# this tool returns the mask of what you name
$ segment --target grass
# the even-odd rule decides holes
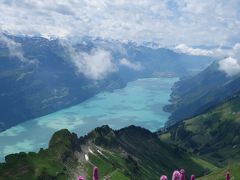
[[[211,163],[199,158],[195,156],[195,157],[190,158],[195,162],[201,166],[210,170],[211,171],[216,171],[214,170],[218,169],[218,167]]]
[[[1,175],[0,180],[5,179],[11,179],[15,180],[20,179],[27,179],[31,180],[32,179],[37,179],[34,177],[39,177],[45,174],[46,175],[47,174],[48,176],[57,177],[56,171],[57,172],[64,172],[63,168],[65,167],[57,161],[52,155],[50,156],[45,156],[39,155],[35,153],[30,153],[26,154],[22,153],[22,154],[11,155],[11,157],[9,157],[8,163],[4,165],[0,168],[0,173]]]
[[[236,145],[238,145],[240,141],[239,131],[240,125],[240,96],[226,102],[221,105],[206,112],[205,113],[188,120],[186,120],[174,126],[169,128],[168,132],[164,134],[160,135],[160,139],[165,142],[179,146],[192,153],[196,153],[200,154],[200,157],[209,161],[219,166],[223,166],[227,164],[227,160],[240,160],[240,147]]]
[[[121,156],[114,152],[111,152],[107,150],[103,150],[104,149],[101,150],[102,154],[98,153],[99,152],[94,152],[94,154],[90,153],[88,154],[89,158],[89,162],[84,163],[84,169],[86,170],[87,174],[87,179],[91,179],[93,167],[96,166],[99,168],[99,175],[100,179],[103,179],[104,176],[110,175],[111,177],[111,179],[122,180],[129,179],[124,175],[124,171],[126,171],[126,165],[124,160]]]
[[[121,171],[117,169],[118,170],[116,170],[112,173],[110,175],[111,179],[116,180],[130,180],[130,178],[126,177]]]
[[[208,175],[207,175],[203,177],[197,178],[197,180],[225,180],[225,175],[227,171],[229,171],[231,176],[231,180],[236,180],[240,179],[240,164],[239,162],[237,163],[229,163],[229,165],[228,165],[224,168],[219,168],[214,171]]]

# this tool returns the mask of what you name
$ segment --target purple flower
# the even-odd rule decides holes
[[[166,175],[162,175],[160,178],[160,180],[167,180],[167,176]]]
[[[191,175],[191,180],[195,180],[195,175]]]
[[[179,179],[184,180],[185,180],[185,170],[183,169],[180,170],[181,178]]]
[[[95,167],[93,169],[93,175],[92,180],[99,180],[98,173],[98,169],[99,168]]]
[[[181,175],[179,171],[175,170],[173,173],[172,178],[172,180],[181,180]]]
[[[78,176],[77,180],[84,180],[84,177],[82,176]]]
[[[230,180],[230,173],[228,171],[226,174],[226,180]]]

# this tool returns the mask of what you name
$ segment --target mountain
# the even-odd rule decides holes
[[[178,123],[170,127],[166,130],[161,133],[160,137],[163,141],[174,145],[184,149],[189,152],[193,153],[204,159],[209,161],[220,167],[223,167],[229,164],[230,165],[235,162],[240,162],[240,101],[240,96],[237,96],[211,109],[206,112],[195,117]]]
[[[209,163],[192,156],[178,148],[169,146],[161,141],[156,134],[139,127],[131,126],[115,131],[106,126],[103,126],[94,130],[84,137],[77,138],[76,134],[72,133],[64,129],[57,132],[52,136],[47,149],[42,149],[37,153],[24,153],[14,154],[6,156],[6,162],[0,164],[0,168],[1,180],[10,179],[69,179],[76,179],[77,175],[86,175],[88,180],[91,178],[93,165],[99,167],[100,179],[105,175],[111,175],[111,179],[117,180],[134,179],[150,179],[148,180],[158,179],[161,174],[165,174],[170,175],[174,169],[184,168],[188,170],[187,175],[188,178],[191,172],[199,176],[209,171],[205,166],[212,167]]]
[[[114,80],[114,76],[108,79],[94,83],[94,81],[86,78],[82,75],[76,75],[73,65],[65,60],[62,55],[64,50],[56,40],[51,41],[41,38],[22,38],[15,41],[22,44],[22,50],[26,58],[34,62],[35,63],[22,62],[16,57],[10,55],[6,48],[1,48],[0,58],[1,62],[0,67],[0,84],[1,82],[0,91],[0,112],[1,116],[0,125],[0,130],[3,130],[21,122],[56,111],[60,109],[83,101],[91,97],[104,89],[106,90],[110,87],[119,88],[125,84],[119,80]]]
[[[214,61],[208,68],[196,75],[192,77],[183,79],[174,85],[173,90],[171,97],[171,105],[165,107],[165,111],[166,110],[172,113],[169,119],[168,126],[182,120],[190,118],[204,112],[213,107],[219,104],[224,102],[228,99],[240,94],[240,75],[231,76],[227,76],[224,72],[219,70],[218,61]]]
[[[176,53],[170,50],[162,48],[155,49],[130,43],[125,44],[117,41],[108,41],[100,39],[94,39],[87,37],[81,39],[74,43],[58,40],[60,39],[47,39],[39,37],[17,37],[6,35],[0,41],[0,104],[0,131],[25,121],[48,114],[67,107],[80,103],[102,91],[110,91],[117,88],[121,88],[125,86],[127,82],[145,77],[168,76],[184,76],[192,74],[195,69],[200,70],[208,65],[213,59],[208,57],[200,56],[190,56]],[[97,67],[87,64],[99,58],[102,62]],[[107,77],[97,79],[99,74]],[[83,57],[87,60],[83,62]],[[93,74],[89,77],[91,71]]]

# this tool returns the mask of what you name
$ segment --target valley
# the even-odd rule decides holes
[[[20,123],[55,112],[62,109],[81,103],[101,92],[108,91],[110,92],[116,89],[123,88],[130,82],[141,78],[168,77],[179,77],[188,76],[195,74],[208,66],[215,58],[204,56],[195,56],[178,53],[166,48],[152,48],[145,46],[132,43],[122,43],[118,41],[110,41],[102,39],[96,39],[85,37],[78,40],[77,43],[69,44],[62,40],[55,39],[51,40],[41,37],[18,37],[5,35],[6,42],[11,42],[16,44],[16,50],[20,56],[12,56],[10,51],[5,45],[0,43],[0,80],[1,84],[0,89],[0,111],[1,115],[0,124],[0,132]],[[96,65],[88,64],[88,58],[96,58],[98,55],[101,63]],[[191,69],[198,69],[198,71],[193,73]]]
[[[158,179],[161,174],[165,174],[170,177],[173,170],[180,168],[185,168],[187,179],[192,174],[196,175],[197,179],[203,180],[224,179],[224,173],[230,171],[232,179],[240,177],[239,170],[240,166],[239,162],[240,158],[239,133],[240,128],[239,117],[240,109],[239,102],[239,97],[235,97],[222,104],[200,115],[176,124],[166,129],[164,128],[156,132],[151,132],[146,129],[132,125],[118,130],[114,130],[105,125],[97,128],[86,135],[78,138],[77,134],[69,132],[66,128],[54,133],[46,149],[42,149],[37,153],[33,152],[27,153],[23,152],[6,156],[6,162],[0,164],[0,171],[3,179],[9,178],[13,179],[17,178],[38,179],[74,179],[79,175],[84,175],[87,180],[91,178],[93,165],[99,167],[100,173],[100,178],[106,175],[110,175],[112,179],[116,180],[131,179],[147,179],[151,180]],[[21,170],[24,166],[24,171]]]
[[[163,106],[167,105],[170,97],[171,88],[178,78],[148,78],[146,79],[141,79],[128,83],[126,87],[122,89],[115,90],[112,92],[103,92],[78,105],[58,111],[54,113],[22,123],[0,133],[0,159],[2,162],[6,154],[17,153],[23,151],[37,151],[41,148],[47,147],[47,143],[54,132],[63,128],[66,128],[76,133],[80,136],[84,135],[96,127],[107,124],[114,129],[119,129],[133,124],[144,127],[152,131],[155,131],[164,126],[168,118],[169,114],[162,110]]]

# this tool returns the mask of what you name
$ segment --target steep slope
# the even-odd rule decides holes
[[[224,166],[229,163],[235,162],[240,160],[240,135],[240,96],[237,96],[218,106],[204,113],[193,118],[179,123],[173,126],[168,128],[166,133],[162,132],[164,133],[159,137],[164,141],[176,145],[186,150],[198,155],[203,158],[219,166]]]
[[[173,88],[173,92],[171,96],[171,100],[172,104],[164,108],[172,113],[169,120],[168,125],[170,125],[182,120],[190,118],[199,114],[225,101],[235,95],[240,94],[240,75],[231,76],[227,76],[224,72],[220,71],[218,66],[218,62],[215,62],[205,70],[194,77],[185,79],[180,81],[175,84]]]
[[[179,149],[168,146],[160,141],[156,134],[142,128],[132,126],[116,131],[114,131],[107,126],[100,127],[102,128],[97,128],[86,136],[78,139],[75,134],[71,134],[68,130],[62,130],[55,133],[49,143],[49,148],[45,150],[41,149],[38,153],[22,153],[6,156],[6,163],[0,164],[0,180],[11,179],[75,179],[77,175],[85,175],[87,179],[91,179],[92,167],[97,166],[99,167],[101,179],[105,175],[110,175],[114,180],[135,179],[150,179],[148,180],[158,179],[161,174],[165,174],[170,175],[174,169],[184,168],[188,170],[188,176],[193,173],[199,176],[206,172],[206,169],[194,158]]]

